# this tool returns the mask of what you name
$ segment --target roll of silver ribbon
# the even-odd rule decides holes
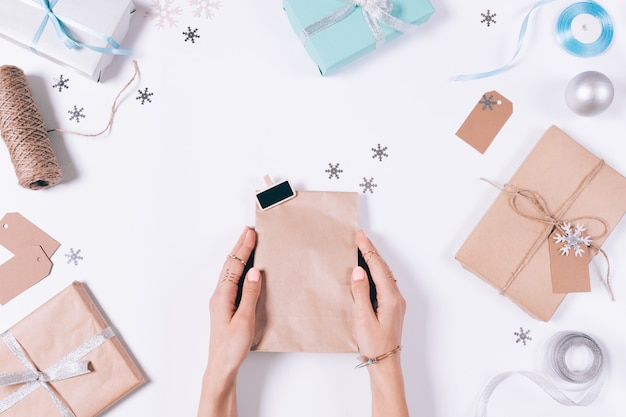
[[[576,387],[576,391],[585,391],[581,398],[577,400],[570,398],[564,391],[569,390],[543,376],[533,372],[520,371],[504,372],[495,376],[484,388],[477,405],[475,417],[485,417],[489,398],[500,383],[509,377],[519,375],[532,381],[557,402],[567,406],[585,406],[591,404],[597,397],[602,386],[605,360],[602,350],[597,342],[585,334],[577,332],[564,332],[556,335],[548,345],[546,360],[550,370],[564,382],[571,384],[569,388]],[[592,357],[591,363],[582,370],[574,369],[568,364],[568,353],[574,348],[580,347],[588,349]]]
[[[585,334],[581,333],[565,333],[555,338],[551,350],[551,355],[550,362],[556,375],[568,382],[576,384],[586,384],[591,383],[600,377],[603,370],[604,360],[604,356],[600,347],[597,342]],[[583,369],[573,369],[568,365],[567,356],[572,350],[581,346],[590,353],[592,358],[591,363]]]

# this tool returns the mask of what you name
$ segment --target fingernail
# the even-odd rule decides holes
[[[354,281],[359,281],[364,279],[365,277],[365,272],[362,268],[358,267],[353,268],[352,277]]]
[[[252,268],[248,271],[247,276],[248,281],[253,282],[258,282],[260,278],[260,273],[257,269],[253,268]]]

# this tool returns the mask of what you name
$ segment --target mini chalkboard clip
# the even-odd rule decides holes
[[[269,175],[265,175],[264,178],[267,188],[257,193],[256,196],[257,204],[261,210],[267,210],[277,205],[285,202],[295,197],[296,193],[289,182],[287,180],[274,184]]]

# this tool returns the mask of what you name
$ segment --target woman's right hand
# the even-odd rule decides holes
[[[360,266],[355,267],[352,274],[352,290],[354,301],[354,330],[363,363],[389,353],[385,358],[366,366],[369,372],[372,389],[372,417],[403,417],[408,415],[400,357],[401,342],[406,303],[398,288],[396,280],[391,270],[364,232],[360,229],[357,233],[357,245],[363,256],[376,287],[377,309],[373,308],[370,297],[370,286],[366,271]]]

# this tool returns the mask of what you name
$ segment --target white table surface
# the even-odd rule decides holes
[[[290,27],[279,1],[223,0],[212,18],[194,17],[192,1],[170,0],[170,6],[181,9],[173,26],[160,29],[146,16],[160,1],[137,0],[138,10],[123,46],[132,47],[142,75],[122,97],[111,132],[96,138],[54,133],[50,137],[65,176],[61,184],[38,192],[19,188],[6,148],[0,145],[0,213],[18,211],[60,242],[51,275],[0,309],[0,330],[6,329],[76,279],[87,285],[150,381],[106,412],[106,416],[195,416],[207,351],[210,320],[207,305],[223,262],[244,225],[254,225],[254,190],[263,187],[263,175],[289,180],[299,189],[359,191],[360,222],[391,266],[408,303],[402,354],[410,412],[414,416],[471,417],[482,388],[498,372],[523,370],[540,373],[545,343],[560,330],[585,332],[602,344],[608,361],[604,385],[596,401],[587,407],[563,407],[523,378],[513,378],[498,388],[488,408],[490,416],[609,416],[626,409],[626,333],[624,329],[626,314],[626,224],[620,224],[603,247],[610,256],[616,302],[611,302],[601,280],[605,265],[598,259],[592,263],[592,293],[569,295],[549,322],[538,322],[456,262],[453,256],[498,192],[478,178],[505,183],[550,124],[556,125],[622,173],[626,173],[625,99],[626,2],[602,0],[615,25],[615,38],[606,53],[588,59],[569,55],[558,43],[553,32],[558,15],[571,1],[555,1],[532,13],[525,42],[514,65],[498,76],[466,82],[452,81],[458,73],[487,71],[506,63],[513,55],[521,23],[533,2],[434,0],[435,15],[414,34],[403,36],[329,76],[322,78]],[[367,371],[354,369],[353,355],[252,353],[241,370],[238,387],[240,415],[258,417],[369,416],[370,398]],[[93,132],[105,126],[114,96],[132,75],[131,57],[117,57],[98,84],[3,40],[0,44],[0,62],[24,69],[47,126]],[[454,134],[482,94],[494,89],[513,102],[513,114],[484,155],[479,153]],[[568,110],[564,100],[565,85],[575,74],[589,69],[604,72],[615,85],[615,100],[607,111],[594,117],[582,117]],[[84,109],[80,124],[68,118],[73,105]],[[340,163],[341,178],[328,178],[328,164]],[[520,326],[533,338],[525,345],[515,341]],[[374,178],[374,193],[363,193],[362,178]],[[374,160],[372,148],[386,146],[388,157]],[[480,22],[485,11],[497,14],[491,27]],[[64,255],[79,249],[83,258],[75,265]],[[188,28],[199,30],[195,44],[184,40]],[[52,87],[60,75],[69,80],[62,92]],[[137,96],[147,88],[153,95],[142,105]]]

